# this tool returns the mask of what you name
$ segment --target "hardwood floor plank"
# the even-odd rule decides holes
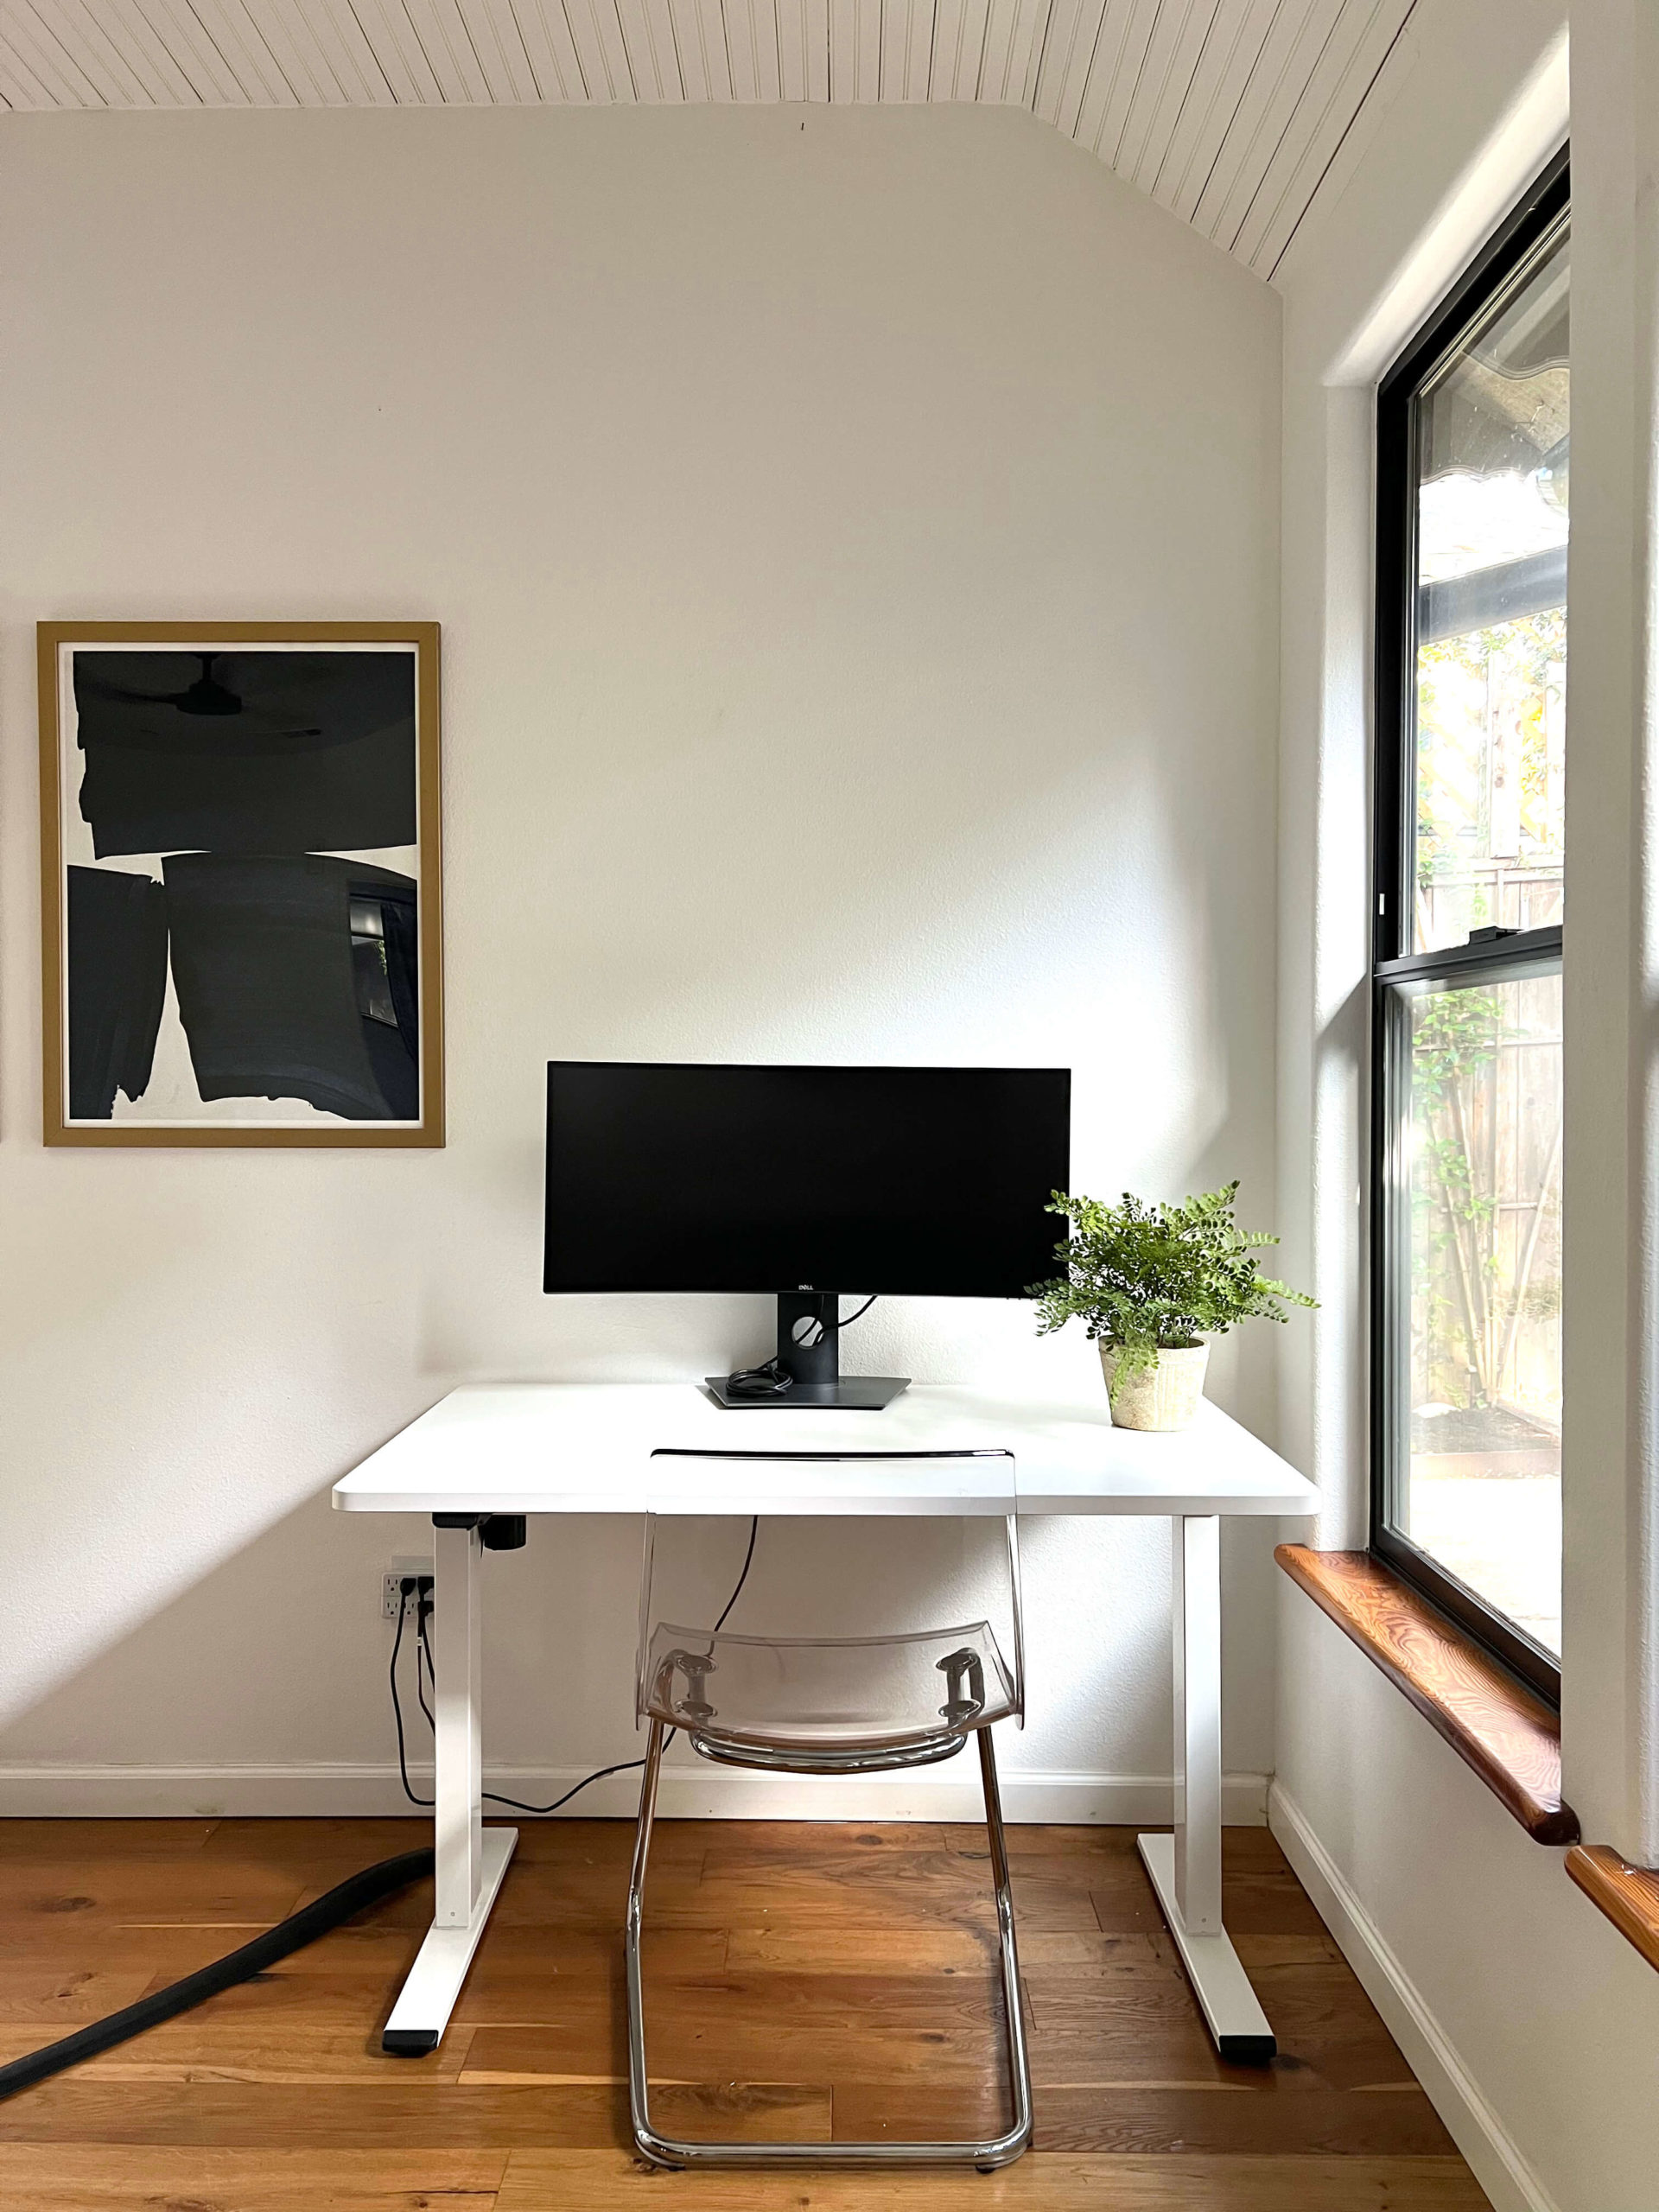
[[[1424,2094],[1414,2085],[1403,2095],[1363,2096],[1317,2088],[1280,2096],[1272,2088],[1215,2082],[1178,2085],[1127,2082],[1086,2088],[1039,2088],[1034,2094],[1036,2150],[1046,2152],[1432,2156],[1455,2157],[1455,2147]],[[953,2087],[924,2082],[837,2081],[835,2087],[835,2131],[842,2139],[958,2138],[1007,2125],[1007,2088],[987,2082]]]
[[[145,2081],[185,2084],[214,2082],[303,2085],[363,2082],[453,2081],[461,2074],[473,2031],[452,2028],[436,2053],[420,2058],[390,2057],[379,2049],[378,2034],[365,2034],[360,2024],[338,2030],[276,2021],[261,2024],[229,2023],[201,2008],[179,2020],[164,2024],[77,2066],[66,2080]],[[0,2028],[0,2063],[25,2054],[44,2040],[40,2031],[10,2024]]]
[[[608,2083],[491,2088],[421,2079],[412,2062],[402,2082],[282,2083],[202,2080],[187,2084],[63,2075],[0,2104],[0,2142],[143,2145],[268,2150],[279,2146],[323,2152],[591,2148],[620,2143],[626,2116],[626,2089]]]
[[[67,2034],[77,2025],[99,2019],[136,2001],[149,1984],[150,1971],[143,1967],[123,1973],[67,1965],[55,1968],[31,1961],[20,1963],[0,1961],[0,2039],[12,2024],[32,2023],[37,2031],[22,2046],[29,2049],[43,2040],[41,2027]]]
[[[879,2171],[791,2175],[785,2184],[776,2173],[654,2173],[622,2152],[548,2155],[514,2151],[495,2212],[631,2212],[642,2204],[686,2204],[703,2212],[1000,2212],[1003,2207],[1029,2207],[1032,2212],[1491,2212],[1485,2199],[1459,2158],[1319,2158],[1092,2156],[1033,2153],[995,2176],[934,2171],[891,2175]]]
[[[776,1967],[797,1970],[859,1971],[868,1974],[913,1974],[919,1969],[954,1974],[995,1974],[999,1953],[995,1928],[988,1923],[982,1929],[966,1927],[885,1929],[867,1924],[804,1928],[793,1925],[733,1928],[727,1940],[726,1961],[734,1967]],[[652,1965],[666,1965],[665,1947],[673,1939],[671,1932],[651,1936]],[[690,1941],[689,1932],[682,1932],[681,1942]]]
[[[0,2144],[0,2199],[10,2212],[421,2212],[439,2198],[445,2212],[492,2212],[508,2159],[505,2152],[306,2152],[279,2148],[254,2152]]]
[[[101,1858],[125,1861],[158,1858],[175,1865],[205,1846],[219,1824],[216,1819],[173,1820],[149,1819],[50,1819],[0,1818],[0,1865],[37,1860],[50,1866]]]
[[[667,2134],[691,2140],[785,2141],[829,2141],[832,2133],[832,2094],[830,2087],[734,2081],[719,2084],[667,2082],[652,2087],[652,2119]],[[618,2139],[626,2140],[626,2119],[619,2119]]]
[[[1317,2087],[1292,2095],[1140,2087],[1122,2090],[1046,2090],[1040,2101],[1037,2143],[1042,2151],[1122,2153],[1181,2153],[1457,2158],[1456,2147],[1425,2094],[1414,2085],[1407,2095],[1369,2096]]]
[[[100,1857],[49,1860],[24,1859],[9,1863],[0,1897],[0,1942],[15,1929],[22,1934],[43,1923],[77,1921],[136,1925],[266,1925],[292,1911],[304,1885],[293,1873],[281,1868],[200,1863],[184,1881],[179,1862],[162,1853],[148,1858]]]

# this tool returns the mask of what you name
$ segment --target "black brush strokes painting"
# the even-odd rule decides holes
[[[71,866],[67,872],[67,1031],[70,1114],[79,1119],[111,1119],[117,1089],[136,1102],[148,1089],[164,1001],[168,961],[166,893],[149,875]]]
[[[164,865],[166,908],[175,988],[198,1088],[204,1100],[257,1096],[303,1099],[320,1109],[353,1121],[415,1118],[418,1095],[416,1037],[396,1020],[397,995],[412,1008],[412,973],[391,1001],[392,1021],[364,1009],[371,994],[359,986],[352,910],[407,901],[412,925],[416,886],[410,879],[353,862],[315,855],[248,855],[195,853],[167,856]]]
[[[78,745],[84,761],[78,800],[98,857],[130,857],[132,869],[67,867],[68,1111],[74,1121],[111,1121],[118,1093],[137,1103],[149,1087],[166,1005],[168,970],[200,1101],[290,1101],[353,1123],[420,1120],[419,887],[410,876],[343,854],[385,853],[416,844],[416,656],[406,650],[77,650],[72,658]]]
[[[79,801],[99,858],[186,849],[263,854],[384,849],[416,842],[414,656],[377,652],[175,652],[77,651],[73,673],[79,745],[86,758]]]

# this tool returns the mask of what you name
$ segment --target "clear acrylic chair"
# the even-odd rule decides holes
[[[646,2158],[667,2166],[957,2163],[990,2171],[1018,2158],[1032,2135],[1032,2099],[1012,1901],[991,1731],[999,1719],[1023,1720],[1024,1680],[1016,1520],[1000,1510],[991,1514],[916,1518],[652,1516],[646,1524],[635,1710],[649,1731],[626,1926],[631,2114],[635,2145]],[[655,1807],[664,1749],[677,1730],[698,1757],[723,1764],[801,1775],[858,1775],[934,1764],[955,1757],[976,1738],[995,1889],[1012,2116],[1001,2133],[963,2140],[785,2142],[681,2140],[664,2136],[651,2120],[640,1951],[643,1905]],[[918,1630],[918,1618],[950,1624]]]

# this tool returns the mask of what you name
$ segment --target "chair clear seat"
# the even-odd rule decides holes
[[[757,1753],[789,1753],[788,1765],[805,1767],[816,1752],[835,1770],[922,1762],[906,1754],[951,1755],[963,1747],[968,1732],[1009,1717],[1018,1707],[1014,1681],[989,1624],[982,1621],[944,1629],[865,1637],[779,1637],[715,1632],[659,1622],[652,1635],[645,1670],[645,1712],[652,1719],[685,1732],[702,1755],[737,1763]]]

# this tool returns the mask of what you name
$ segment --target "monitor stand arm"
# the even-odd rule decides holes
[[[839,1295],[834,1293],[794,1292],[777,1294],[777,1357],[779,1367],[792,1376],[797,1385],[836,1386],[839,1384]]]
[[[880,1410],[907,1387],[908,1378],[840,1376],[839,1368],[838,1297],[834,1293],[793,1292],[777,1294],[777,1365],[792,1379],[785,1389],[759,1395],[732,1391],[730,1377],[705,1377],[709,1389],[719,1404],[730,1409],[812,1408],[822,1410]]]

